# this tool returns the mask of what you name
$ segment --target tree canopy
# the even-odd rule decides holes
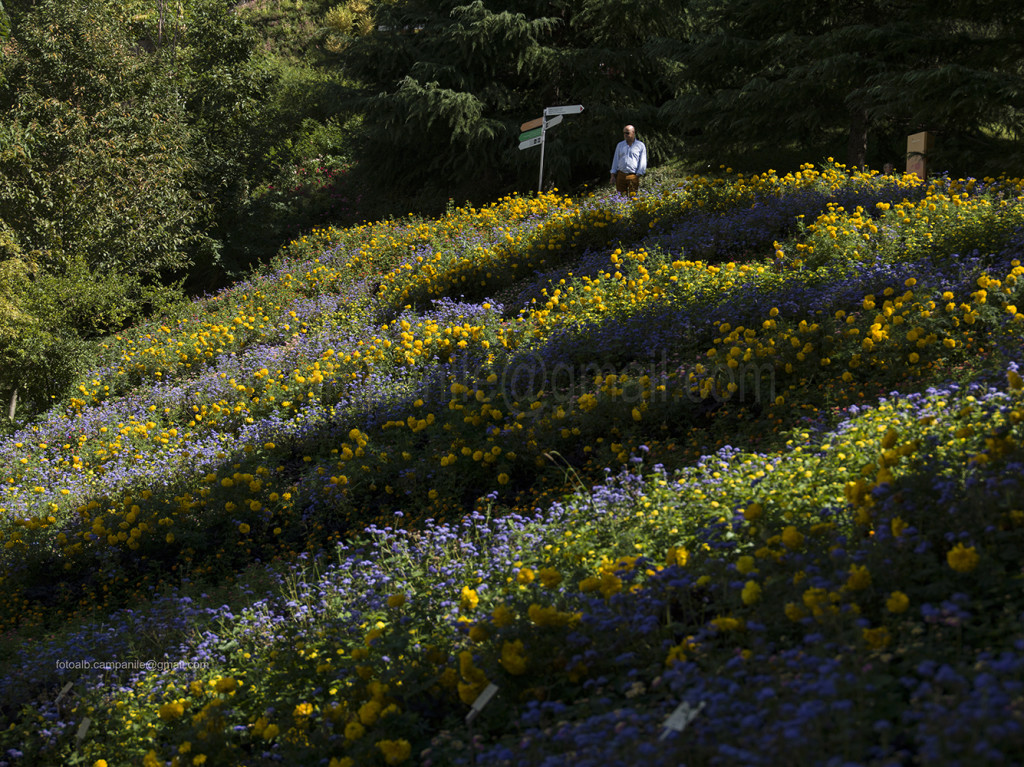
[[[12,320],[0,338],[0,389],[20,391],[22,401],[44,408],[51,394],[70,381],[83,339],[116,330],[175,292],[168,285],[216,254],[225,235],[217,229],[238,180],[254,162],[245,139],[250,133],[247,106],[259,74],[248,77],[247,56],[255,42],[236,20],[223,0],[196,0],[176,6],[180,17],[156,16],[155,8],[96,0],[40,0],[13,8],[10,40],[5,44],[0,96],[0,314]]]
[[[671,35],[682,16],[681,2],[644,0],[626,5],[605,0],[516,0],[499,4],[476,0],[370,2],[352,0],[327,15],[332,26],[327,42],[346,71],[363,85],[343,102],[363,115],[364,129],[360,158],[384,183],[425,184],[450,192],[473,189],[490,192],[516,184],[527,189],[536,178],[537,156],[517,150],[520,123],[540,116],[544,107],[578,103],[586,107],[586,120],[567,120],[550,135],[548,166],[552,183],[602,175],[622,123],[633,122],[653,152],[668,149],[672,138],[658,129],[654,119],[660,102],[668,97],[667,62],[649,43],[660,35]]]
[[[708,154],[745,147],[792,145],[806,149],[845,139],[847,162],[860,166],[873,155],[876,160],[898,160],[906,134],[928,129],[941,135],[947,149],[996,135],[1020,136],[1024,103],[1024,75],[1020,64],[1024,50],[1024,11],[1018,5],[986,0],[960,0],[944,3],[909,0],[801,1],[781,4],[765,0],[706,2],[694,15],[698,25],[693,35],[675,47],[682,66],[677,97],[664,106],[663,115],[690,137],[690,144]]]

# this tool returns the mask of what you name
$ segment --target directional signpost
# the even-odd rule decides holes
[[[582,113],[583,105],[570,105],[568,106],[549,107],[544,110],[543,116],[523,123],[520,127],[519,146],[520,150],[528,149],[538,145],[541,146],[540,171],[538,190],[542,192],[545,137],[547,130],[562,122],[564,115]]]
[[[547,117],[558,115],[575,114],[581,113],[583,110],[583,105],[572,105],[568,106],[550,107],[544,110],[544,116]]]

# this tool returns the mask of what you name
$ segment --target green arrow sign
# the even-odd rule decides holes
[[[538,127],[538,128],[521,133],[519,137],[519,141],[524,141],[541,136],[542,128]]]

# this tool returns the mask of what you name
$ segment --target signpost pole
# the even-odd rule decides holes
[[[546,114],[543,119],[544,121],[541,128],[541,138],[540,147],[541,151],[540,156],[540,166],[538,186],[538,194],[542,193],[544,161],[546,130],[547,125]]]
[[[583,105],[568,105],[570,106],[550,107],[545,109],[541,117],[523,123],[520,127],[519,146],[520,150],[528,149],[539,144],[541,148],[540,167],[538,182],[538,194],[543,192],[543,181],[544,159],[547,130],[562,122],[564,114],[578,114],[583,111]],[[534,130],[539,130],[539,135],[533,135]]]

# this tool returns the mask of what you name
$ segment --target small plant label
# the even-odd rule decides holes
[[[88,717],[84,717],[76,733],[76,748],[82,743],[91,724],[92,720]]]
[[[473,703],[470,711],[466,716],[466,720],[467,724],[471,723],[476,717],[490,701],[499,690],[498,686],[490,682],[485,689],[480,694]]]
[[[705,708],[706,703],[702,701],[699,705],[693,707],[687,702],[683,700],[669,716],[663,724],[664,729],[658,740],[663,740],[668,736],[670,732],[682,732],[698,715]]]
[[[71,688],[73,684],[72,682],[67,682],[60,691],[55,699],[54,703],[57,704],[59,703]]]

